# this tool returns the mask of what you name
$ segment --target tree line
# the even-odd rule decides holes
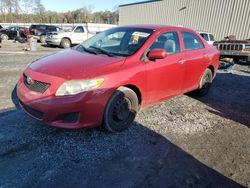
[[[76,10],[65,12],[58,12],[46,10],[44,6],[41,2],[41,0],[0,0],[0,23],[58,23],[99,23],[114,24],[118,24],[119,15],[117,6],[111,11],[101,11],[93,12],[94,7],[90,5],[88,6],[84,6]]]

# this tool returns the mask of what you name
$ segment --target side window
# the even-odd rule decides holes
[[[214,41],[214,37],[211,33],[210,35],[209,33],[210,41]]]
[[[56,27],[50,26],[48,26],[48,30],[51,31],[56,31]]]
[[[15,27],[10,27],[10,31],[15,31],[16,30]]]
[[[84,30],[82,26],[78,26],[75,30],[74,32],[79,33],[84,33]]]
[[[204,46],[200,39],[193,33],[187,32],[182,32],[182,36],[184,43],[184,49],[187,50],[192,50],[204,48]]]
[[[207,41],[209,41],[208,34],[204,33],[200,33],[201,36]]]
[[[151,44],[150,50],[158,48],[159,49],[165,49],[167,52],[167,54],[174,54],[180,52],[180,47],[179,40],[177,32],[167,32],[158,37],[152,45]]]
[[[42,25],[38,28],[41,30],[46,30],[46,26],[44,25]]]

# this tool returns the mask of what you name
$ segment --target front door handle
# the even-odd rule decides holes
[[[180,65],[181,64],[184,64],[186,61],[182,59],[183,60],[179,60]]]

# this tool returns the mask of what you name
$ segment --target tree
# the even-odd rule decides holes
[[[76,10],[62,13],[55,12],[51,11],[47,11],[41,1],[42,0],[0,0],[0,22],[12,22],[19,23],[17,22],[27,23],[25,22],[32,23],[39,23],[37,22],[44,23],[87,23],[91,22],[117,24],[118,22],[118,8],[116,7],[111,11],[105,11],[93,12],[94,6],[92,5],[85,6]]]
[[[36,12],[37,16],[38,14],[39,22],[43,22],[43,20],[44,14],[46,10],[44,6],[41,2],[41,0],[35,0],[34,5],[35,3],[35,6],[33,10],[35,14]]]

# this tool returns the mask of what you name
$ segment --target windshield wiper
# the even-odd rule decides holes
[[[86,52],[91,53],[96,55],[97,53],[94,51],[87,48],[82,45],[79,45],[78,48],[80,47]]]
[[[102,49],[103,48],[99,48],[94,46],[90,46],[89,48],[92,48],[99,51],[101,53],[107,55],[111,57],[115,57],[114,56],[112,53],[108,52],[107,51]]]

